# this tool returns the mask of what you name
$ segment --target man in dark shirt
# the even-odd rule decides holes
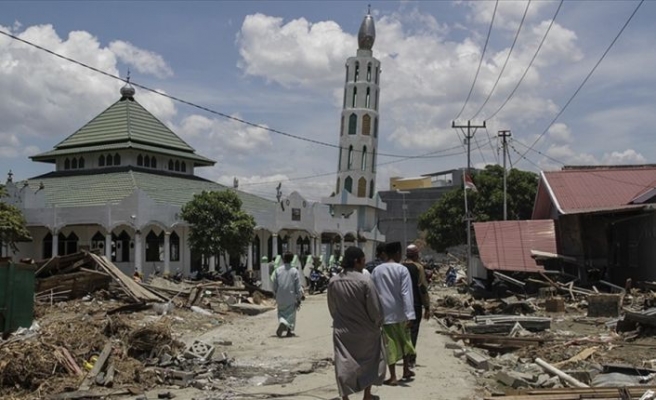
[[[419,250],[416,245],[412,244],[406,248],[406,260],[403,264],[409,270],[412,282],[415,317],[410,327],[412,343],[416,351],[416,346],[423,307],[423,316],[427,321],[430,317],[430,301],[428,293],[428,285],[425,272],[424,267],[419,261]],[[416,363],[416,354],[410,357],[410,361],[412,368]]]
[[[372,273],[376,266],[377,266],[388,260],[387,254],[386,256],[385,251],[385,243],[379,243],[376,249],[376,258],[372,261],[366,263],[365,268],[370,273]]]

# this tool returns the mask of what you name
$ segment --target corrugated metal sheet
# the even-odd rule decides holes
[[[492,270],[522,272],[535,272],[542,271],[543,267],[536,264],[535,260],[531,256],[531,250],[536,250],[553,253],[557,253],[554,223],[553,220],[523,220],[521,221],[498,221],[479,223],[474,223],[475,234],[481,260],[486,269]]]
[[[634,168],[614,168],[604,169],[600,168],[544,172],[546,183],[560,208],[562,214],[585,212],[589,210],[605,210],[628,205],[635,197],[649,189],[656,187],[656,167],[636,167]]]

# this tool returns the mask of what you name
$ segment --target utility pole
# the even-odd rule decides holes
[[[503,179],[503,219],[507,221],[507,173],[506,162],[508,150],[507,138],[511,136],[511,130],[498,130],[498,136],[502,138],[503,154],[503,168],[504,172]]]
[[[465,141],[467,146],[467,163],[466,174],[471,177],[470,173],[471,167],[471,140],[474,136],[478,128],[486,128],[485,120],[482,125],[478,125],[472,124],[471,120],[468,120],[466,125],[456,125],[455,121],[452,122],[452,128],[457,129],[461,129],[465,137]],[[471,220],[472,220],[470,212],[468,208],[467,191],[468,190],[464,189],[465,209],[465,217],[467,224],[466,230],[467,232],[467,249],[468,253],[467,262],[467,275],[468,283],[472,282],[473,275],[472,254],[471,231]],[[467,129],[465,134],[464,128]]]

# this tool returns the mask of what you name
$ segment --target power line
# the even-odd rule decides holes
[[[522,17],[518,28],[511,46],[505,61],[497,78],[493,86],[485,100],[476,112],[470,119],[475,119],[486,105],[490,99],[496,88],[504,72],[509,60],[515,46],[523,25],[528,12],[531,1],[532,0],[528,0],[527,4]]]
[[[564,0],[561,0],[552,18],[548,27],[543,36],[541,41],[532,58],[521,77],[511,92],[506,99],[496,111],[486,118],[491,119],[504,108],[514,95],[517,90],[523,81],[531,67],[533,63],[537,57],[550,31],[563,4]]]
[[[127,83],[144,90],[203,111],[249,126],[261,129],[272,133],[318,145],[339,149],[349,150],[337,145],[293,134],[252,122],[211,109],[169,94],[163,93],[149,87],[130,81],[69,57],[63,55],[24,39],[18,37],[6,31],[0,30],[0,34],[38,49],[59,58],[108,77]],[[378,153],[378,156],[401,158],[410,157],[407,155],[403,155],[383,153]],[[353,149],[354,152],[362,153],[364,150]]]
[[[615,37],[599,59],[591,70],[566,103],[553,119],[551,122],[535,140],[531,145],[524,153],[525,154],[536,145],[541,138],[546,134],[551,127],[565,111],[593,74],[609,52],[626,28],[636,14],[639,9],[644,2],[644,0],[640,0],[639,4],[636,7]]]
[[[543,156],[546,158],[550,159],[550,160],[563,165],[566,165],[566,163],[562,161],[556,159],[540,151],[530,147],[527,145],[519,141],[515,141],[513,142],[521,145],[525,148],[530,150]]]
[[[456,120],[460,117],[464,110],[470,98],[476,83],[484,58],[489,41],[496,13],[498,6],[499,0],[496,0],[495,5],[492,16],[485,43],[481,56],[477,70],[473,81],[468,94],[464,103],[459,113],[454,119]]]

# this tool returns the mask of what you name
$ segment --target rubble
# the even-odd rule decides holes
[[[578,285],[571,275],[545,274],[538,276],[506,275],[494,272],[494,277],[518,292],[495,291],[503,297],[492,298],[480,282],[472,285],[476,289],[464,294],[462,288],[442,287],[432,289],[433,317],[444,327],[436,332],[448,336],[454,341],[445,347],[453,350],[454,357],[463,357],[473,367],[473,371],[488,393],[496,395],[485,399],[557,399],[561,400],[602,398],[651,399],[656,369],[656,297],[651,290],[656,289],[656,284],[636,283],[644,290],[632,289],[628,292],[623,288],[604,281],[599,281],[589,289]]]

